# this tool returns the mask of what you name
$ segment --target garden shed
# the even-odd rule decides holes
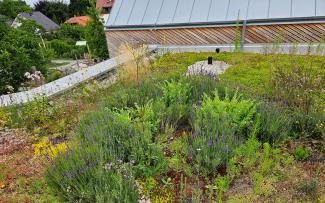
[[[288,43],[318,43],[325,40],[325,0],[116,0],[109,18],[105,26],[106,34],[109,48],[112,56],[116,55],[117,51],[121,44],[125,42],[141,44],[178,45],[213,45],[217,46],[233,45],[239,41],[242,47],[254,44],[259,45],[278,42],[287,44]]]

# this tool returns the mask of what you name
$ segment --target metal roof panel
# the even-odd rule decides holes
[[[268,0],[250,0],[249,4],[248,13],[247,19],[264,19],[268,18],[269,6],[270,1]]]
[[[316,1],[314,0],[293,0],[292,3],[292,17],[299,17],[314,16],[316,15],[315,11],[316,13],[315,5]]]
[[[221,0],[215,1],[217,0],[212,0],[209,12],[208,19],[207,21],[211,22],[212,21],[216,21],[216,19],[220,19],[218,20],[222,21],[226,20],[226,18],[228,11],[230,0]]]
[[[207,21],[209,13],[209,8],[210,10],[212,0],[195,0],[194,3],[194,4],[191,17],[190,22],[203,22]]]
[[[159,18],[158,16],[157,24],[168,24],[173,22],[174,14],[175,13],[178,2],[178,0],[164,0],[163,3],[160,13]]]
[[[162,6],[163,0],[150,0],[150,1],[147,8],[146,7],[146,12],[143,19],[143,24],[156,24],[160,11]]]
[[[226,19],[229,20],[238,20],[238,19],[242,20],[246,19],[247,10],[248,0],[230,0],[229,9]]]
[[[291,17],[291,1],[293,0],[270,0],[270,5],[269,16],[267,17],[272,18],[287,18]]]
[[[144,27],[158,27],[183,25],[202,24],[220,23],[225,24],[228,22],[232,23],[238,19],[238,11],[239,13],[239,20],[257,20],[265,22],[268,21],[280,21],[283,19],[295,21],[302,18],[314,18],[325,17],[325,0],[116,0],[112,12],[105,27]]]
[[[147,5],[149,4],[149,0],[136,0],[136,1],[132,10],[132,12],[128,22],[128,25],[131,25],[142,24],[143,19],[145,14]]]
[[[325,16],[325,0],[317,0],[316,3],[316,16]]]
[[[179,23],[190,22],[191,15],[194,3],[194,0],[178,0],[178,2],[176,10],[172,23]]]
[[[123,0],[116,0],[114,4],[113,8],[106,23],[106,26],[113,25],[115,21],[120,10],[121,6],[123,2]]]
[[[116,18],[114,22],[114,25],[128,25],[128,22],[131,14],[133,10],[134,6],[136,0],[121,0],[124,2],[121,5],[120,9]],[[115,7],[114,5],[113,7]]]

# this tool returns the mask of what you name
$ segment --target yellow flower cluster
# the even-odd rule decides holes
[[[66,143],[62,143],[54,145],[50,143],[48,139],[46,139],[42,141],[34,145],[33,144],[34,150],[34,155],[37,157],[42,157],[54,158],[60,153],[62,153],[66,151],[67,150],[67,146]]]

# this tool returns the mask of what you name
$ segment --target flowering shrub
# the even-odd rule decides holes
[[[102,150],[111,157],[107,157],[114,160],[122,160],[123,162],[127,162],[131,160],[135,161],[134,170],[135,168],[136,175],[140,174],[144,176],[150,176],[157,173],[166,166],[160,147],[152,144],[152,135],[151,128],[146,123],[136,119],[135,120],[130,116],[130,112],[126,110],[115,111],[107,110],[107,111],[88,114],[80,123],[78,130],[80,135],[81,143],[83,143],[87,146],[96,144],[104,147]]]
[[[98,145],[87,146],[77,147],[66,153],[56,157],[48,168],[45,174],[46,181],[54,193],[64,202],[125,202],[125,203],[137,201],[138,197],[135,186],[134,177],[132,174],[132,162],[113,161],[105,160],[103,156],[109,156],[109,154],[105,154]]]
[[[27,80],[26,84],[31,87],[35,87],[40,85],[44,83],[44,78],[41,72],[36,70],[35,67],[33,67],[31,72],[26,72],[24,75],[24,76]]]
[[[203,172],[210,173],[214,171],[223,164],[224,164],[231,155],[233,149],[251,133],[251,128],[254,126],[256,113],[256,105],[254,102],[247,100],[243,100],[236,94],[231,98],[227,97],[223,100],[220,99],[216,91],[213,98],[205,96],[201,107],[197,107],[192,125],[194,130],[189,139],[190,148],[189,150],[190,158],[198,164],[202,168]]]
[[[107,110],[87,114],[81,121],[78,128],[78,136],[77,138],[79,145],[66,153],[55,158],[52,165],[48,169],[46,175],[47,181],[56,194],[66,201],[97,202],[134,202],[137,198],[137,194],[134,182],[134,177],[147,176],[151,176],[163,171],[166,165],[160,148],[152,143],[152,135],[150,127],[140,120],[131,118],[129,110],[125,110],[115,111]]]

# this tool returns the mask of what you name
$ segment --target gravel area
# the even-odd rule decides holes
[[[220,74],[224,73],[231,65],[228,64],[222,61],[213,61],[213,62],[210,66],[207,61],[200,61],[188,67],[188,69],[186,73],[186,75],[204,75],[209,77],[213,77],[213,78]]]
[[[19,150],[22,146],[26,145],[26,141],[27,142],[25,138],[26,136],[24,131],[20,130],[2,129],[0,127],[0,155],[3,155],[11,153],[14,151]]]

